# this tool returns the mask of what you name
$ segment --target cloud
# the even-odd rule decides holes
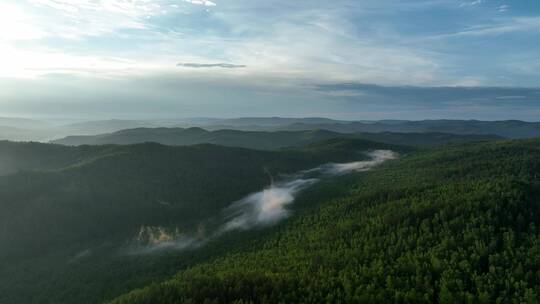
[[[29,0],[27,4],[20,4],[21,7],[30,12],[34,12],[32,23],[46,32],[48,37],[77,40],[90,37],[102,37],[106,35],[119,35],[118,31],[129,30],[149,30],[153,28],[149,22],[150,19],[165,14],[170,11],[179,11],[178,6],[167,1],[155,0],[109,0],[105,1],[87,0]]]
[[[184,2],[191,3],[191,4],[207,6],[208,7],[217,6],[217,4],[211,1],[207,0],[184,0]]]
[[[129,1],[123,0],[110,0],[106,1],[84,0],[31,0],[29,2],[39,6],[43,6],[63,11],[71,14],[82,13],[86,11],[111,12],[135,17],[136,16],[155,14],[161,10],[161,6],[157,1],[139,0],[133,0]]]
[[[497,10],[502,13],[509,11],[510,7],[509,5],[501,5],[497,7]]]
[[[474,1],[467,1],[460,3],[459,7],[465,7],[476,6],[480,5],[485,1],[483,0],[476,0]]]
[[[3,28],[0,32],[0,42],[4,41],[19,40],[23,40],[40,39],[46,35],[40,27],[32,23],[32,15],[30,15],[20,8],[16,6],[8,4],[0,4],[0,28]],[[0,55],[2,55],[0,49]]]
[[[517,95],[513,96],[499,96],[495,98],[498,99],[507,100],[516,99],[525,99],[528,97],[526,96],[520,95]]]
[[[180,0],[3,0],[12,10],[0,9],[0,26],[13,30],[0,32],[0,41],[4,38],[11,43],[0,44],[0,77],[36,77],[56,73],[88,76],[85,90],[96,92],[104,100],[112,100],[121,93],[107,85],[95,86],[96,78],[113,78],[120,82],[130,82],[126,78],[172,74],[205,80],[212,83],[216,97],[201,88],[173,91],[167,96],[152,90],[143,91],[147,87],[133,88],[150,100],[153,94],[159,94],[160,108],[172,106],[170,100],[183,100],[175,106],[205,115],[228,115],[230,108],[220,108],[223,92],[232,92],[226,85],[233,81],[236,89],[240,82],[258,83],[256,89],[247,88],[248,93],[233,91],[238,101],[235,109],[246,115],[264,115],[264,109],[280,115],[289,105],[294,107],[295,115],[313,111],[317,113],[341,113],[345,110],[337,100],[368,98],[361,90],[308,91],[304,83],[374,83],[388,86],[497,85],[528,86],[539,84],[537,56],[539,46],[537,38],[540,20],[532,11],[520,16],[518,6],[502,15],[495,9],[505,2],[462,0],[371,1],[343,0],[333,1],[315,0],[309,2],[284,0],[259,1],[243,0],[226,1]],[[50,112],[59,101],[83,99],[46,88],[35,95],[46,95],[38,106]],[[21,100],[21,92],[10,93],[0,92],[4,101],[2,110],[29,105],[33,100]],[[95,99],[72,103],[73,113],[83,113],[82,108],[106,108]],[[276,82],[284,83],[295,89],[272,94]],[[270,106],[272,99],[283,99],[279,108]],[[203,107],[192,100],[204,100],[207,106]],[[207,9],[213,4],[219,4],[219,10]],[[460,3],[464,3],[471,9],[459,9]],[[208,108],[223,110],[207,113]],[[70,115],[63,112],[61,107],[57,115]],[[179,58],[185,62],[176,67]],[[125,115],[121,110],[113,115]],[[519,39],[527,45],[515,42]]]
[[[177,65],[178,67],[195,68],[224,68],[229,69],[244,68],[248,67],[245,65],[241,65],[225,63],[209,63],[211,64],[205,63],[178,63]]]
[[[433,87],[421,86],[384,86],[368,84],[354,83],[339,83],[335,84],[329,84],[317,85],[316,89],[320,91],[338,96],[346,96],[341,92],[348,92],[349,100],[354,101],[356,97],[360,96],[359,101],[365,100],[369,100],[392,103],[414,103],[436,105],[440,106],[457,102],[467,102],[476,104],[481,103],[495,103],[499,100],[513,101],[533,105],[538,101],[539,88],[501,87],[472,87],[450,86]]]
[[[443,38],[475,36],[490,36],[520,32],[524,32],[533,31],[537,32],[540,27],[540,17],[536,16],[532,17],[521,17],[507,18],[492,24],[478,25],[465,30],[453,33],[436,36],[433,38]],[[499,12],[505,12],[510,8],[507,6],[500,6],[498,9]]]
[[[171,1],[165,0],[116,0],[106,1],[84,0],[31,0],[42,12],[33,22],[51,38],[67,38],[74,41],[60,46],[56,40],[49,53],[81,56],[85,53],[96,57],[96,62],[121,54],[129,63],[124,64],[126,70],[140,69],[144,61],[145,67],[167,69],[174,66],[177,58],[188,61],[178,66],[186,68],[218,68],[229,69],[250,67],[244,72],[292,79],[295,83],[324,78],[331,80],[414,85],[432,84],[454,76],[441,70],[447,63],[448,57],[441,53],[430,51],[424,44],[412,43],[399,33],[392,33],[399,39],[388,39],[379,36],[387,31],[395,31],[394,26],[386,18],[388,4],[371,3],[346,0],[340,1],[340,5],[318,0],[309,5],[301,2],[278,0],[266,2],[240,0],[221,5],[219,11],[206,11],[204,7],[215,5],[215,2],[204,0]],[[434,1],[420,1],[415,4],[398,4],[397,6],[410,11],[435,7]],[[28,47],[27,51],[45,53],[35,48]],[[198,63],[201,59],[219,63]],[[24,71],[32,70],[32,66],[25,64]],[[43,70],[48,60],[38,67]],[[240,61],[241,65],[226,63]],[[268,12],[262,19],[261,12]],[[52,66],[51,71],[59,67]],[[80,66],[82,72],[86,66]]]

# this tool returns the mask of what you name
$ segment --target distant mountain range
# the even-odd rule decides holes
[[[156,142],[160,144],[182,146],[206,143],[263,150],[270,150],[288,147],[301,146],[315,142],[335,138],[342,138],[361,139],[392,144],[431,146],[452,143],[457,143],[501,139],[501,137],[492,135],[459,135],[439,133],[392,133],[388,132],[378,133],[340,133],[324,130],[286,131],[277,131],[273,132],[228,130],[207,131],[201,128],[139,128],[92,136],[70,136],[54,141],[52,143],[75,146],[82,145],[124,144],[132,144],[148,142]]]
[[[375,133],[386,132],[409,133],[431,133],[468,134],[496,135],[508,138],[532,138],[540,136],[540,122],[527,122],[516,120],[494,121],[464,120],[423,120],[419,121],[397,120],[363,121],[346,121],[321,118],[241,118],[237,119],[229,119],[200,122],[197,126],[208,130],[230,129],[239,130],[276,131],[325,130],[341,133],[353,133],[362,132]],[[187,125],[178,125],[185,127]]]
[[[290,118],[270,117],[248,118],[231,119],[195,118],[160,120],[111,120],[91,121],[68,124],[54,124],[36,120],[12,118],[0,118],[0,139],[22,141],[47,141],[68,136],[82,136],[106,134],[128,129],[149,128],[178,128],[187,129],[195,127],[211,131],[222,130],[261,131],[300,131],[323,130],[346,134],[351,133],[379,133],[383,132],[406,133],[443,133],[463,135],[495,135],[507,138],[529,138],[540,137],[540,122],[527,122],[515,120],[499,121],[455,120],[426,120],[418,121],[396,120],[366,121],[347,121],[324,118]]]
[[[514,120],[502,121],[453,120],[424,120],[422,121],[400,121],[390,122],[386,121],[368,122],[332,123],[334,124],[310,124],[298,123],[285,126],[284,129],[289,130],[309,130],[315,128],[328,130],[342,133],[363,132],[401,132],[405,133],[414,132],[438,132],[456,134],[490,134],[497,135],[508,138],[531,138],[540,136],[540,122],[526,122]]]

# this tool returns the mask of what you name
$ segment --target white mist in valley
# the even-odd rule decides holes
[[[368,171],[373,167],[382,163],[388,160],[396,159],[399,155],[397,153],[389,150],[377,150],[365,153],[372,159],[365,161],[360,161],[345,163],[332,163],[326,164],[310,170],[302,171],[305,173],[321,173],[327,175],[341,175],[353,172],[357,172]]]
[[[259,192],[253,193],[233,203],[224,210],[223,224],[209,236],[189,236],[178,232],[166,234],[164,228],[155,228],[151,230],[149,235],[147,245],[132,252],[141,254],[150,253],[164,249],[181,250],[199,247],[211,239],[218,237],[224,233],[235,230],[245,230],[272,225],[290,216],[291,212],[287,207],[293,203],[300,192],[313,185],[322,179],[347,173],[368,171],[375,166],[379,165],[388,160],[396,159],[398,154],[389,150],[377,150],[365,153],[369,158],[369,160],[346,163],[330,163],[308,170],[302,171],[285,180],[274,183]]]
[[[251,194],[244,198],[232,204],[227,211],[229,213],[228,218],[232,218],[222,228],[223,231],[228,231],[236,229],[248,229],[255,226],[271,225],[288,216],[289,212],[285,207],[294,202],[296,195],[302,190],[317,182],[317,179],[297,179],[292,181],[273,184],[267,188],[259,192]]]
[[[296,179],[273,184],[259,192],[251,194],[237,202],[233,203],[229,210],[228,218],[231,218],[222,228],[223,232],[238,229],[242,230],[249,229],[256,226],[265,226],[274,224],[290,215],[290,211],[286,209],[287,205],[292,204],[299,193],[306,188],[314,184],[326,176],[341,175],[353,172],[357,172],[366,171],[377,165],[381,164],[386,161],[397,158],[397,153],[389,150],[377,150],[366,153],[371,160],[343,163],[333,163],[327,164],[308,170],[302,171],[296,175]],[[318,173],[323,175],[318,178],[306,178],[306,175]]]

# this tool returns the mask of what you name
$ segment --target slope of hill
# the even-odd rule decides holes
[[[271,150],[294,146],[300,146],[319,141],[334,138],[354,138],[401,145],[421,145],[425,146],[476,141],[501,139],[500,137],[491,135],[457,135],[438,133],[365,133],[345,134],[324,130],[291,131],[264,132],[229,130],[206,131],[200,128],[140,128],[124,130],[112,133],[93,136],[71,136],[53,141],[54,143],[68,145],[131,144],[149,142],[155,142],[168,145],[189,145],[205,143],[265,150]]]
[[[189,145],[206,143],[248,148],[268,150],[280,148],[288,146],[300,146],[304,144],[342,136],[341,134],[327,131],[279,132],[256,132],[229,130],[207,131],[200,128],[190,128],[186,129],[178,128],[140,128],[124,130],[109,134],[105,134],[94,136],[71,136],[54,141],[54,143],[69,145],[76,145],[125,144],[129,144],[149,142],[155,142],[168,145]]]
[[[72,147],[43,144],[2,143],[4,154],[25,164],[24,170],[0,176],[0,303],[94,303],[107,299],[166,276],[183,265],[214,255],[239,242],[227,242],[209,251],[180,254],[176,253],[138,254],[136,239],[148,245],[176,236],[187,234],[205,234],[213,225],[213,218],[220,217],[225,207],[250,193],[263,188],[273,177],[315,167],[326,162],[343,162],[368,158],[361,151],[376,149],[409,150],[396,146],[360,140],[334,141],[302,149],[290,149],[277,152],[251,150],[208,145],[185,147],[172,147],[149,143],[123,146],[96,146]]]
[[[80,162],[89,157],[96,157],[108,151],[109,147],[88,147],[67,148],[61,145],[44,144],[31,142],[27,143],[22,143],[6,141],[0,141],[0,176],[6,175],[20,171],[29,170],[52,170],[68,166]]]
[[[181,271],[173,279],[132,292],[112,302],[116,304],[221,303],[501,303],[537,303],[540,299],[540,207],[540,140],[472,144],[421,151],[368,173],[334,179],[299,198],[296,204],[297,216],[244,248]],[[338,193],[329,199],[323,193]]]

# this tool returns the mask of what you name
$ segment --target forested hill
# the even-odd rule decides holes
[[[367,173],[333,179],[306,193],[294,204],[298,214],[260,241],[253,242],[245,249],[226,254],[214,261],[202,263],[181,271],[171,280],[129,293],[111,303],[117,304],[220,303],[538,303],[540,299],[540,154],[540,140],[528,140],[469,144],[421,151]],[[341,193],[332,199],[326,198],[325,193]]]
[[[540,122],[528,122],[516,120],[494,121],[464,120],[443,120],[432,120],[410,121],[398,120],[366,121],[313,123],[297,122],[292,124],[276,126],[272,128],[263,128],[263,130],[287,130],[291,131],[298,130],[313,130],[320,129],[343,133],[368,132],[393,132],[408,133],[412,132],[421,133],[440,132],[454,134],[475,134],[480,135],[492,134],[508,138],[534,138],[540,136]],[[204,128],[214,129],[211,125]],[[226,127],[222,125],[217,128],[223,128]]]
[[[186,147],[172,147],[149,143],[130,146],[66,147],[43,144],[18,144],[21,148],[12,150],[28,159],[27,149],[48,153],[44,163],[49,164],[50,168],[43,168],[43,158],[35,169],[20,171],[0,177],[0,219],[4,228],[0,237],[7,238],[12,243],[1,251],[0,256],[23,254],[27,255],[40,254],[49,248],[65,246],[65,237],[81,240],[98,236],[106,237],[112,232],[119,233],[132,230],[142,224],[158,224],[170,221],[194,221],[217,212],[242,196],[259,189],[269,183],[269,173],[273,175],[291,173],[330,162],[342,162],[367,158],[360,152],[381,148],[405,149],[400,147],[359,140],[333,140],[326,143],[298,150],[291,149],[278,152],[269,152],[209,145],[202,145]],[[46,160],[75,155],[70,162],[56,162]],[[99,219],[100,225],[91,224]],[[41,251],[27,250],[35,247]],[[35,154],[38,159],[44,154]],[[8,147],[14,144],[5,143]]]
[[[103,155],[108,154],[111,150],[111,146],[89,146],[73,148],[58,145],[37,143],[31,142],[26,143],[5,141],[0,141],[0,176],[15,173],[18,171],[31,170],[51,170],[64,167]]]
[[[387,132],[377,133],[356,133],[348,134],[322,130],[290,131],[277,131],[273,132],[255,131],[222,130],[210,131],[199,128],[139,128],[123,130],[117,132],[92,136],[69,136],[52,142],[59,144],[70,145],[136,144],[134,143],[154,142],[169,145],[189,145],[205,143],[265,150],[272,150],[287,147],[300,146],[333,138],[351,138],[368,140],[392,144],[407,145],[432,146],[453,143],[458,143],[501,139],[501,137],[493,135],[461,135],[442,133],[391,133]]]
[[[157,238],[164,237],[163,229],[170,229],[175,234],[204,233],[206,220],[220,215],[224,208],[248,194],[262,189],[269,184],[273,177],[315,167],[328,162],[345,162],[367,159],[366,150],[385,149],[406,152],[410,149],[397,146],[361,140],[342,140],[338,139],[304,148],[279,151],[259,151],[210,145],[174,147],[152,143],[120,146],[91,146],[73,147],[45,144],[0,142],[0,155],[11,164],[0,178],[0,303],[96,303],[168,275],[181,264],[208,255],[215,255],[216,251],[188,254],[181,257],[172,253],[166,258],[160,255],[146,257],[118,254],[121,249],[147,227],[155,228]]]

